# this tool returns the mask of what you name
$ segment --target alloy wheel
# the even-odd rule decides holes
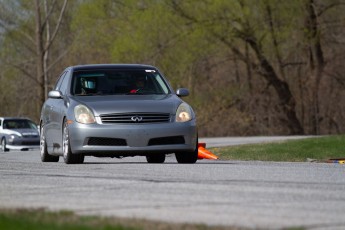
[[[7,149],[6,148],[6,140],[4,137],[1,142],[1,148],[2,152],[6,152],[9,150]]]
[[[68,156],[69,146],[69,136],[67,124],[64,125],[63,136],[63,156],[66,160]]]
[[[45,149],[45,137],[43,127],[41,131],[40,134],[41,132],[40,139],[40,152],[41,158],[43,157]]]

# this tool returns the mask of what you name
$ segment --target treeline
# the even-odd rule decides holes
[[[344,111],[345,97],[345,0],[200,0],[91,0],[79,1],[57,0],[13,0],[0,2],[0,116],[26,116],[38,121],[42,104],[63,69],[72,65],[95,63],[140,63],[156,65],[169,78],[174,88],[188,87],[192,94],[186,99],[196,111],[199,125],[199,136],[317,134],[339,134],[345,131],[345,115]]]

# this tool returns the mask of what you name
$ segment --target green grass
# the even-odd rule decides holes
[[[152,230],[156,229],[163,230],[173,230],[177,229],[186,230],[204,230],[208,229],[213,230],[240,230],[245,228],[227,227],[219,227],[215,226],[213,227],[197,224],[179,224],[145,220],[125,218],[88,216],[79,216],[69,211],[52,212],[41,209],[0,209],[0,229],[7,230],[91,230],[95,229],[100,230],[137,230],[135,229]]]
[[[39,230],[43,229],[56,230],[89,230],[93,229],[116,230],[129,230],[140,229],[138,228],[126,227],[119,223],[110,223],[104,219],[100,218],[90,217],[79,217],[68,211],[52,212],[47,212],[42,209],[35,209],[31,210],[25,209],[16,209],[14,210],[0,210],[0,229],[13,230]]]
[[[123,218],[87,216],[79,216],[69,211],[52,212],[41,209],[0,209],[0,229],[3,230],[95,230],[93,229],[102,230],[134,230],[138,229],[149,230],[225,230],[244,230],[248,228],[224,226],[209,226],[197,224],[184,224],[168,223],[136,219]],[[293,228],[287,228],[284,230],[303,230],[303,227]]]
[[[222,160],[246,160],[269,161],[303,162],[307,160],[307,158],[314,159],[322,162],[328,159],[340,158],[345,159],[345,135],[340,135],[338,136],[331,136],[310,138],[299,140],[292,140],[281,142],[258,144],[243,145],[221,148],[211,148],[210,150]]]

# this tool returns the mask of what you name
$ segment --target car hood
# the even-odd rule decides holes
[[[32,129],[6,129],[2,130],[8,135],[16,135],[25,137],[34,136],[39,136],[38,130]]]
[[[95,116],[98,116],[102,114],[117,113],[149,112],[158,113],[164,113],[175,114],[178,106],[183,101],[175,95],[171,94],[167,95],[120,95],[98,96],[75,96],[74,100],[87,106],[94,112]]]

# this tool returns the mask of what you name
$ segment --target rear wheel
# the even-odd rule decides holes
[[[195,150],[191,152],[181,152],[175,153],[176,159],[178,163],[188,164],[192,164],[196,162],[198,158],[198,145],[197,143]]]
[[[63,139],[62,137],[63,143],[63,154],[64,162],[67,164],[80,164],[84,162],[84,155],[80,154],[74,154],[72,153],[69,138],[69,133],[67,121],[65,119],[63,127]]]
[[[6,140],[4,137],[1,141],[1,148],[2,152],[7,152],[10,150],[6,148]]]
[[[148,163],[164,163],[166,156],[165,154],[153,154],[151,155],[147,155],[146,158]]]
[[[44,129],[42,126],[40,133],[40,151],[41,161],[44,162],[58,162],[59,160],[59,156],[53,156],[48,153],[47,148],[46,138]]]

